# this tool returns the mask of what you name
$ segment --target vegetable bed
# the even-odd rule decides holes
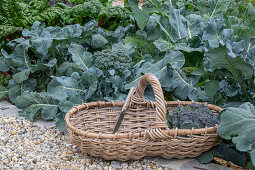
[[[219,121],[219,135],[225,139],[222,144],[198,158],[203,162],[210,162],[214,156],[220,157],[246,168],[254,168],[255,160],[255,138],[254,134],[255,124],[255,16],[254,0],[247,1],[213,0],[173,0],[167,1],[149,0],[139,8],[137,0],[124,1],[125,7],[112,7],[111,2],[94,0],[85,1],[22,0],[18,1],[10,0],[2,0],[0,7],[0,45],[1,49],[0,58],[0,99],[6,96],[18,107],[22,109],[21,115],[30,121],[34,121],[40,114],[44,120],[56,120],[56,126],[61,130],[65,129],[64,115],[69,109],[84,102],[103,100],[112,101],[121,101],[125,99],[129,89],[136,86],[141,76],[147,73],[152,73],[158,78],[163,88],[166,100],[191,100],[211,103],[226,108],[218,117]],[[153,100],[153,93],[149,85],[144,96],[148,99]],[[239,159],[233,159],[237,154]]]

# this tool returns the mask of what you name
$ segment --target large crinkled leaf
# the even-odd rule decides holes
[[[254,106],[250,103],[245,103],[237,108],[231,107],[226,109],[221,112],[220,118],[220,122],[221,122],[219,126],[218,132],[221,137],[227,139],[232,139],[233,144],[236,144],[236,148],[240,151],[250,152],[251,154],[253,165],[255,162],[254,158],[255,142],[255,110]]]
[[[210,151],[207,151],[203,153],[197,157],[196,158],[200,163],[205,164],[210,163],[213,159],[213,155],[212,150],[208,150]]]
[[[241,88],[238,86],[229,84],[227,80],[223,79],[219,84],[219,88],[220,92],[225,94],[229,97],[232,97],[237,95],[237,94],[241,92]]]
[[[135,47],[130,43],[125,43],[125,42],[124,38],[123,40],[117,43],[112,45],[112,51],[117,51],[115,52],[120,51],[124,51],[130,56],[132,56],[135,51]]]
[[[24,91],[34,91],[37,83],[36,79],[32,78],[28,78],[30,79],[23,81],[25,82],[19,83],[15,82],[13,79],[9,81],[9,93],[8,95],[11,101],[11,102],[15,103],[16,98],[19,96],[21,96]]]
[[[117,92],[118,93],[114,93],[110,96],[108,96],[104,97],[104,100],[111,101],[124,101],[125,100],[127,95],[123,93]]]
[[[84,71],[81,77],[82,78],[81,82],[87,90],[86,96],[85,99],[86,100],[90,98],[91,98],[91,97],[95,92],[97,90],[97,86],[98,82],[96,76],[93,74],[88,70],[85,72]]]
[[[247,62],[254,67],[255,67],[255,48],[254,48],[250,50],[249,51],[246,58],[248,61]],[[1,62],[0,64],[1,66]]]
[[[110,101],[124,101],[126,98],[126,94],[123,93],[125,85],[124,87],[124,85],[126,81],[127,77],[129,77],[131,73],[129,70],[124,70],[123,72],[123,76],[121,77],[114,75],[112,75],[105,79],[105,82],[107,86],[105,88],[111,89],[110,93],[106,93],[106,96],[104,98],[105,100]]]
[[[15,48],[14,53],[13,53],[9,55],[3,50],[2,51],[3,56],[7,59],[10,59],[12,63],[13,64],[8,67],[17,67],[21,70],[23,70],[27,68],[29,68],[31,67],[30,58],[28,55],[28,50],[29,46],[25,46],[21,44],[18,44]]]
[[[230,161],[235,164],[239,166],[244,167],[246,163],[246,156],[245,152],[241,152],[236,149],[234,144],[230,143],[231,144],[228,144],[224,142],[223,142],[219,145],[218,145],[212,149],[214,156],[222,158],[227,161]]]
[[[253,166],[254,168],[255,162],[255,150],[252,150],[250,153],[251,161],[252,159]]]
[[[240,57],[233,58],[228,56],[227,51],[225,47],[220,47],[218,48],[209,50],[209,51],[205,53],[205,55],[210,57],[211,58],[210,67],[214,69],[225,69],[231,72],[234,77],[239,78],[240,73],[241,73],[244,79],[249,79],[252,77],[253,73],[253,67],[249,64],[247,63]]]
[[[227,50],[228,48],[228,55],[234,58],[241,55],[245,48],[245,40],[235,41],[234,36],[234,30],[230,29],[223,29],[222,31],[217,33],[218,34],[219,44],[220,42],[221,46],[225,46],[226,45]]]
[[[62,76],[60,77],[54,77],[50,83],[49,84],[47,90],[47,92],[51,94],[54,99],[61,100],[67,99],[69,97],[78,96],[76,95],[84,96],[84,95],[86,92],[85,86],[84,88],[80,83],[81,79],[80,75],[76,72],[75,72],[73,73],[72,73],[71,77]]]
[[[158,75],[160,79],[160,83],[162,87],[165,91],[171,91],[172,89],[172,84],[171,80],[172,81],[171,77],[172,77],[170,70],[169,72],[169,67],[165,66],[167,67],[163,67],[158,73]]]
[[[31,92],[25,91],[22,95],[17,97],[16,102],[16,106],[19,108],[23,109],[21,113],[21,115],[25,116],[26,119],[33,122],[37,115],[41,114],[44,120],[51,120],[55,118],[55,117],[58,112],[58,101],[52,98],[50,94],[46,93],[41,93]]]
[[[210,19],[206,24],[205,22],[204,28],[204,32],[202,38],[203,41],[208,42],[209,49],[210,48],[215,48],[219,47],[221,36],[221,32],[224,28],[225,26],[225,22],[223,18],[222,17],[218,19]]]
[[[255,37],[250,37],[250,35],[246,35],[248,36],[244,37],[245,49],[246,55],[244,57],[246,61],[254,67],[255,65]]]
[[[199,29],[201,29],[201,25],[202,21],[203,21],[201,16],[199,15],[193,14],[191,14],[187,16],[187,33],[190,40],[192,38],[199,35],[201,30]]]
[[[195,87],[191,84],[193,83],[188,82],[188,80],[184,73],[183,73],[181,69],[177,69],[173,68],[170,70],[172,71],[171,82],[171,88],[173,92],[173,94],[177,97],[182,100],[185,100],[194,88]]]
[[[96,33],[97,33],[98,29],[96,28],[95,30],[95,24],[97,24],[97,22],[93,20],[83,25],[85,26],[82,26],[78,24],[65,26],[66,27],[46,27],[45,29],[45,25],[40,23],[41,22],[36,21],[31,28],[31,30],[25,29],[24,29],[22,34],[26,37],[31,37],[28,40],[38,53],[43,55],[47,55],[49,51],[54,51],[55,49],[59,50],[59,52],[66,54],[65,50],[62,50],[71,44],[69,43],[72,42],[86,41],[86,39],[80,40],[78,39],[83,36],[87,37],[91,36]],[[72,39],[72,41],[68,41],[68,39]]]
[[[77,72],[81,70],[81,69],[77,64],[69,62],[68,63],[67,61],[63,63],[58,67],[56,75],[59,76],[72,76],[70,75],[74,72]]]
[[[135,70],[134,74],[132,78],[129,82],[125,84],[125,89],[130,89],[132,87],[136,87],[140,79],[144,74],[149,73],[154,74],[156,77],[160,72],[160,67],[159,69],[156,65],[149,62],[145,62],[147,63],[143,63],[139,68],[133,69]]]
[[[227,43],[226,42],[226,46],[228,50],[228,55],[232,57],[233,58],[238,57],[236,56],[240,56],[241,52],[244,51],[245,45],[244,40],[242,40],[238,42],[231,41]]]
[[[206,83],[204,88],[206,93],[207,93],[208,96],[212,97],[216,94],[219,89],[219,82],[216,80],[212,80]]]
[[[203,153],[196,158],[200,163],[210,163],[213,159],[215,157],[221,158],[226,161],[230,161],[235,164],[239,166],[244,167],[246,163],[246,157],[245,152],[241,152],[237,150],[233,144],[229,144],[224,141],[218,145],[214,147],[210,150],[206,152]]]
[[[228,10],[228,5],[229,7],[230,3],[234,3],[230,0],[210,0],[206,1],[202,0],[199,0],[197,4],[197,6],[201,15],[202,16],[207,19],[216,18],[220,17],[223,13],[224,12]]]
[[[163,88],[168,91],[172,91],[175,96],[182,100],[185,100],[190,93],[191,93],[193,89],[195,89],[194,85],[198,81],[192,78],[191,77],[187,78],[180,68],[181,68],[184,63],[184,59],[183,54],[177,51],[169,51],[169,53],[161,60],[154,64],[153,64],[149,62],[143,63],[141,62],[134,67],[138,67],[135,69],[135,75],[131,81],[126,84],[125,85],[125,89],[129,89],[132,87],[136,87],[138,82],[142,75],[146,74],[147,73],[151,73],[155,75],[159,80]],[[169,67],[172,65],[174,67]]]
[[[168,20],[165,18],[161,18],[156,14],[152,14],[150,17],[150,18],[146,27],[146,28],[150,30],[153,29],[154,29],[153,33],[150,33],[150,34],[154,35],[152,34],[156,32],[155,36],[157,40],[159,36],[160,38],[160,34],[161,32],[163,33],[171,40],[173,40],[173,38],[171,34],[172,33],[170,23],[169,25],[169,20]],[[160,29],[157,29],[157,27],[158,25]],[[151,39],[149,34],[148,38]],[[167,31],[170,30],[170,32]]]
[[[185,60],[183,55],[182,53],[178,51],[168,50],[165,55],[165,57],[154,64],[150,62],[143,63],[143,61],[137,63],[134,67],[133,73],[136,74],[132,77],[131,81],[126,84],[125,85],[125,89],[129,89],[132,87],[136,87],[139,80],[144,74],[149,73],[154,74],[159,80],[162,84],[162,86],[169,91],[173,90],[177,87],[172,88],[173,84],[178,78],[174,79],[173,81],[172,77],[173,78],[172,70],[167,69],[168,66],[172,66],[173,69],[177,69],[181,68],[184,64]],[[179,78],[180,78],[185,81],[180,82],[181,85],[185,85],[186,81],[180,76]],[[177,72],[179,75],[178,71]]]
[[[28,69],[26,69],[13,75],[13,80],[18,83],[21,83],[29,78],[29,77],[31,70],[29,67]]]
[[[246,35],[244,38],[245,44],[245,50],[248,54],[250,51],[250,50],[255,49],[255,37],[250,37],[250,35]]]
[[[97,31],[98,26],[98,22],[96,20],[92,20],[88,22],[84,25],[83,30],[87,32],[95,32],[96,29]]]
[[[91,73],[97,78],[101,78],[99,77],[103,76],[103,71],[95,67],[92,67],[88,69],[87,72]]]
[[[68,36],[73,38],[74,37],[80,37],[83,31],[83,26],[82,26],[79,24],[76,24],[72,25],[68,25],[63,28],[62,28],[61,32],[63,36],[64,34],[67,38],[67,34]]]
[[[103,99],[110,100],[122,101],[126,98],[126,94],[124,94],[120,93],[124,90],[124,83],[126,82],[126,78],[129,76],[130,72],[127,70],[123,73],[125,73],[123,77],[115,76],[111,76],[105,80],[107,83],[111,84],[111,88],[114,90],[113,94],[114,95],[110,97],[108,96]]]
[[[66,128],[65,118],[66,112],[61,112],[57,114],[56,117],[56,127],[61,130],[65,130]]]
[[[11,66],[8,60],[8,59],[5,58],[0,56],[0,71],[9,71],[9,69]],[[6,52],[3,50],[2,48],[2,52]]]
[[[82,96],[75,96],[71,98],[67,100],[68,99],[62,100],[59,102],[59,109],[63,112],[67,112],[74,106],[76,106],[82,104],[83,101],[84,103],[84,98],[83,100]]]
[[[152,14],[149,19],[146,25],[145,30],[147,34],[148,37],[147,38],[148,41],[152,41],[156,40],[161,36],[160,33],[160,29],[158,25],[159,19],[157,15],[156,14]],[[169,36],[169,34],[167,32],[166,30],[167,36]]]
[[[49,71],[57,64],[57,60],[55,57],[53,60],[52,58],[49,62],[48,60],[48,63],[44,62],[46,63],[42,63],[40,62],[33,66],[31,70],[32,73],[39,71],[41,72],[42,71]]]
[[[153,43],[156,47],[159,51],[160,49],[160,52],[163,52],[167,50],[171,47],[171,45],[168,41],[164,40],[161,38],[158,39],[153,42]]]
[[[185,60],[184,56],[180,51],[168,50],[167,50],[164,58],[156,63],[156,66],[161,69],[162,68],[168,64],[168,63],[170,64],[172,68],[182,68],[185,62]]]
[[[117,39],[117,42],[121,41],[129,31],[133,31],[134,27],[134,25],[130,25],[126,27],[124,27],[124,28],[120,26],[114,31],[108,31],[105,33],[109,40],[109,37],[111,41],[115,42]]]
[[[193,87],[193,90],[192,88],[189,94],[188,93],[188,97],[191,101],[192,100],[196,101],[201,100],[205,102],[206,102],[210,101],[210,97],[207,95],[205,91],[204,91],[199,87],[200,88]]]
[[[9,46],[14,48],[18,45],[22,45],[23,47],[27,48],[31,47],[30,40],[29,39],[25,39],[22,37],[20,38],[18,38],[13,40],[8,43]]]
[[[234,30],[230,29],[223,29],[221,32],[221,37],[220,42],[222,46],[226,44],[228,42],[232,40],[234,36]]]
[[[96,35],[92,35],[91,46],[93,48],[98,49],[104,47],[108,42],[103,36],[99,34],[94,34]]]
[[[49,32],[44,31],[40,36],[42,37],[38,38],[40,37],[32,39],[31,40],[32,46],[34,47],[39,54],[46,55],[48,53],[48,49],[51,47],[53,40],[52,41],[51,36]]]
[[[167,51],[169,49],[173,49],[177,51],[184,51],[189,53],[192,52],[196,51],[201,52],[204,50],[200,47],[196,48],[189,46],[192,44],[182,43],[171,43],[167,41],[162,39],[163,38],[158,38],[160,39],[155,40],[153,43],[157,49],[161,52]]]
[[[44,55],[46,55],[48,53],[48,49],[49,49],[53,41],[53,40],[49,31],[45,29],[45,25],[40,23],[41,22],[37,21],[32,25],[31,30],[25,29],[24,28],[23,33],[22,31],[23,36],[27,37],[31,37],[31,42],[33,47],[35,47],[36,51],[41,54]]]
[[[182,18],[180,14],[180,10],[179,9],[175,9],[172,7],[171,6],[170,11],[168,16],[170,27],[168,31],[171,35],[175,41],[182,39],[187,39],[188,37],[187,31],[184,24],[183,23]]]
[[[45,28],[45,24],[43,23],[39,23],[41,22],[38,21],[34,22],[30,30],[26,29],[23,30],[22,35],[26,37],[39,37],[41,35]]]
[[[201,52],[201,53],[203,52],[203,48],[201,46],[199,47],[193,48],[195,47],[191,47],[192,43],[191,41],[189,45],[189,43],[181,43],[173,44],[171,45],[174,50],[179,51],[183,51],[188,53],[195,52]],[[192,41],[191,38],[190,40]]]
[[[0,85],[0,100],[4,97],[8,95],[9,90],[7,88]]]
[[[92,54],[84,50],[86,49],[81,45],[79,45],[72,43],[68,50],[69,52],[70,53],[71,53],[73,61],[84,71],[85,71],[90,67],[91,67],[93,61]]]
[[[149,14],[144,10],[140,9],[138,5],[138,1],[136,0],[129,0],[128,2],[128,6],[129,4],[132,10],[132,15],[135,19],[137,22],[137,24],[142,31],[145,28],[146,24],[149,19]]]
[[[112,83],[112,88],[113,86],[114,91],[122,90],[124,82],[123,81],[121,78],[122,77],[116,76],[111,76],[104,81],[111,83]]]

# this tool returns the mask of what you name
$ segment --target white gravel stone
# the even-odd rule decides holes
[[[108,170],[131,169],[152,169],[151,166],[153,164],[146,164],[144,160],[138,161],[121,162],[117,161],[107,161],[89,156],[80,152],[79,148],[69,143],[67,135],[57,129],[52,128],[48,128],[44,126],[38,125],[25,120],[16,119],[16,117],[6,116],[1,118],[0,119],[0,169],[28,169],[26,170],[35,169],[67,169],[65,170],[74,169],[79,169],[83,170],[88,169]],[[157,169],[161,167],[154,164],[154,167]]]

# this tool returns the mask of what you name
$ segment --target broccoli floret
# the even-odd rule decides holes
[[[123,71],[130,68],[131,66],[131,57],[124,51],[113,51],[110,49],[106,49],[99,52],[94,53],[95,63],[96,66],[100,69],[104,71],[111,70],[109,69],[114,69],[116,72],[116,74],[121,76]]]
[[[218,122],[217,115],[213,113],[212,112],[208,107],[203,104],[191,103],[193,104],[190,104],[185,107],[181,105],[177,106],[177,107],[174,111],[173,109],[172,115],[167,115],[168,121],[169,128],[176,127],[180,128],[185,127],[187,127],[187,125],[193,125],[194,128],[204,128],[205,126],[210,127],[216,126],[214,125],[219,123]]]

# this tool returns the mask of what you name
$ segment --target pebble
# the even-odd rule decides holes
[[[69,142],[67,134],[55,128],[37,125],[25,120],[17,120],[16,117],[6,116],[8,117],[0,117],[0,169],[57,169],[68,170],[70,169],[91,170],[95,169],[100,170],[122,170],[141,169],[145,170],[158,169],[163,169],[158,165],[152,163],[148,160],[130,161],[126,162],[114,161],[108,161],[90,156],[83,153],[74,145]]]

